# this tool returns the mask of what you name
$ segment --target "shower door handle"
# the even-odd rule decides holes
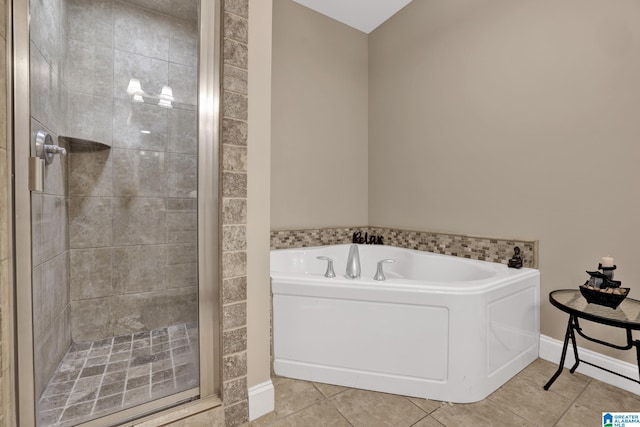
[[[50,134],[41,130],[36,133],[36,156],[44,160],[46,165],[52,164],[55,154],[60,154],[66,156],[67,152],[66,149],[57,145],[57,142],[54,142]]]

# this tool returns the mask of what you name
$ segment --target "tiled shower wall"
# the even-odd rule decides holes
[[[447,255],[506,264],[513,255],[515,245],[520,248],[524,266],[528,267],[537,268],[538,262],[538,255],[537,240],[511,239],[471,236],[423,231],[408,230],[384,227],[365,227],[350,227],[307,229],[287,230],[272,230],[271,235],[271,249],[281,249],[352,243],[353,233],[361,232],[361,236],[382,236],[384,244],[405,248],[425,251]]]
[[[248,0],[224,0],[223,5],[223,49],[222,53],[223,71],[221,160],[222,168],[221,193],[222,215],[222,302],[223,364],[222,368],[223,384],[223,400],[225,408],[225,421],[227,426],[236,426],[246,421],[248,417],[247,374],[247,266],[246,237],[247,205],[247,141],[248,101],[247,79],[248,75]]]
[[[195,0],[184,1],[161,12],[138,6],[159,4],[135,0],[129,2],[110,0],[69,0],[68,23],[68,100],[69,122],[66,135],[104,143],[112,148],[90,147],[82,149],[71,148],[69,172],[69,214],[71,324],[73,341],[88,341],[197,320],[197,215],[196,182],[197,148],[196,135],[197,33],[197,4]],[[133,103],[126,91],[131,78],[139,79],[145,93],[145,103]],[[175,100],[172,110],[159,107],[157,98],[164,84],[172,87]]]
[[[61,358],[71,343],[70,326],[68,217],[67,196],[68,157],[56,156],[55,161],[45,167],[44,192],[32,192],[32,244],[33,288],[34,362],[37,367],[35,381],[36,395],[40,394]],[[40,130],[48,132],[54,139],[63,134],[66,117],[63,102],[65,90],[64,72],[67,55],[65,39],[66,3],[62,1],[33,0],[31,14],[30,76],[31,80],[31,153],[35,156],[35,133]]]

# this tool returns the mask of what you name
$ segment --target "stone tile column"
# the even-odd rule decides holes
[[[247,262],[246,239],[247,199],[247,146],[248,94],[247,87],[248,65],[248,0],[225,0],[223,10],[223,48],[222,57],[223,67],[221,161],[222,255],[222,305],[223,361],[222,372],[223,386],[222,391],[225,410],[225,421],[227,426],[236,426],[248,420],[247,374]]]

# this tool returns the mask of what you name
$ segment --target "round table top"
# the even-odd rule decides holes
[[[561,310],[585,319],[613,326],[636,330],[640,330],[640,301],[626,297],[615,310],[605,306],[589,303],[586,300],[578,289],[564,289],[553,291],[549,294],[549,299],[552,304]]]

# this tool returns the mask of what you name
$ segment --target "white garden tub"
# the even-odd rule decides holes
[[[539,345],[539,272],[531,268],[511,269],[504,265],[387,246],[359,245],[362,276],[358,279],[345,278],[345,269],[350,245],[331,246],[271,251],[271,270],[273,297],[274,368],[276,375],[351,387],[452,402],[464,403],[482,400],[538,357]],[[377,262],[386,258],[394,259],[396,263],[383,265],[387,281],[373,281]],[[316,256],[328,256],[335,260],[336,278],[324,278],[327,262],[318,260]]]

